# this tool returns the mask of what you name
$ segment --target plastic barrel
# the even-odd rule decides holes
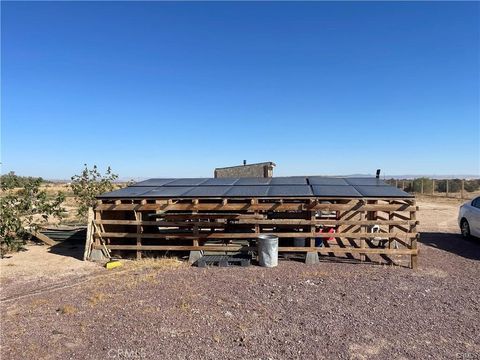
[[[278,237],[274,235],[265,234],[258,237],[258,248],[259,262],[260,266],[265,267],[276,267],[278,264]]]

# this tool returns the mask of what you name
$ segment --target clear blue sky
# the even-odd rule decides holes
[[[276,175],[371,173],[380,167],[388,174],[478,174],[480,165],[479,84],[479,2],[395,2],[331,3],[243,2],[232,3],[114,2],[2,2],[1,157],[4,172],[13,170],[22,175],[35,175],[50,178],[67,178],[80,171],[84,163],[111,166],[122,177],[181,177],[212,176],[214,167],[240,164],[244,158],[249,162],[272,161],[277,162]]]

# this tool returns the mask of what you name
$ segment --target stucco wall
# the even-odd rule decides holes
[[[273,177],[273,166],[264,164],[252,164],[250,165],[246,165],[224,168],[219,168],[215,169],[214,175],[216,178],[237,177]]]

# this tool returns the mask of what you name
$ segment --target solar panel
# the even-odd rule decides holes
[[[231,187],[232,186],[205,186],[201,186],[192,188],[191,190],[183,194],[183,196],[190,197],[219,197],[224,196]]]
[[[179,178],[167,184],[164,185],[167,186],[196,186],[200,185],[210,179],[206,178]]]
[[[353,177],[351,178],[345,178],[345,180],[348,184],[353,185],[387,185],[385,182],[379,179],[372,177],[364,177],[366,178],[359,177],[355,178]]]
[[[271,177],[270,185],[305,185],[307,184],[306,177],[273,177],[272,179]]]
[[[235,186],[252,185],[267,185],[270,183],[271,179],[272,178],[240,178],[235,184]]]
[[[327,177],[321,177],[317,176],[319,177],[308,177],[309,184],[312,185],[350,185],[343,178]]]
[[[387,185],[383,186],[369,185],[358,185],[354,187],[360,192],[362,196],[369,197],[413,197],[413,195],[407,193],[402,190],[392,186]]]
[[[310,186],[306,185],[289,185],[291,186],[283,185],[278,185],[276,186],[269,186],[268,192],[268,196],[313,196]]]
[[[142,186],[162,186],[171,182],[175,180],[174,178],[152,178],[154,179],[149,179],[144,181],[138,182],[132,185],[133,186],[137,187]]]
[[[334,197],[359,197],[363,196],[352,186],[338,185],[312,185],[313,194],[316,196],[329,197],[329,196]]]
[[[233,185],[240,179],[236,178],[211,178],[202,183],[201,186],[222,186]]]
[[[178,197],[183,195],[189,191],[193,189],[193,187],[176,187],[164,186],[162,187],[157,187],[154,189],[142,195],[142,197]]]
[[[129,198],[142,197],[144,196],[142,195],[151,190],[156,189],[155,187],[128,187],[110,192],[105,193],[99,196],[99,198]]]
[[[182,178],[178,179],[164,178],[156,178],[143,181],[126,188],[103,194],[97,197],[106,199],[119,198],[139,198],[210,197],[308,197],[312,196],[325,197],[383,197],[387,198],[406,197],[414,197],[401,190],[386,184],[381,179],[356,177],[348,178],[313,176],[311,177],[244,178]]]
[[[256,185],[248,186],[241,186],[235,185],[237,186],[233,186],[227,191],[226,196],[229,197],[266,197],[268,194],[269,187],[267,186],[260,186]]]

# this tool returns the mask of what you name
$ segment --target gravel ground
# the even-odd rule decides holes
[[[4,282],[1,297],[5,299],[37,291],[32,295],[2,302],[1,358],[89,359],[130,358],[162,359],[166,358],[209,359],[252,358],[263,359],[299,358],[328,359],[417,359],[480,358],[480,288],[477,281],[480,270],[480,241],[465,241],[458,234],[456,219],[458,204],[454,202],[432,203],[420,200],[421,210],[418,217],[421,222],[422,238],[420,246],[419,266],[418,270],[369,264],[325,262],[310,266],[294,261],[282,261],[276,269],[251,268],[195,268],[175,263],[138,265],[132,264],[109,272],[99,269],[55,281],[42,279],[24,281],[20,278]],[[78,286],[64,287],[71,283]]]

